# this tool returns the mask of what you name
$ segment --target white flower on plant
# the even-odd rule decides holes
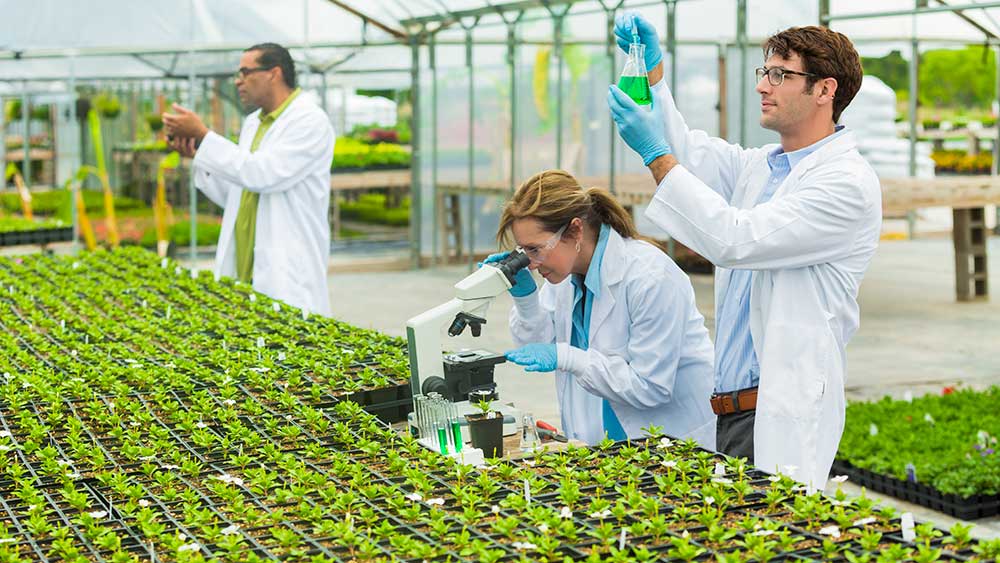
[[[491,512],[494,514],[498,514],[500,511],[500,507],[497,505],[492,505],[491,508]]]
[[[527,459],[525,460],[524,461],[525,465],[529,466],[530,467],[534,467],[536,466],[536,462],[533,460]]]
[[[177,552],[197,551],[202,547],[196,542],[191,543],[182,545],[178,547]]]
[[[67,477],[74,480],[82,479],[82,475],[76,472],[72,472],[74,473],[69,473],[65,476]]]
[[[594,512],[589,515],[592,518],[603,519],[608,517],[612,515],[612,511],[607,509],[598,512]]]
[[[544,533],[548,532],[549,528],[548,524],[542,523],[537,526],[538,530]]]
[[[413,493],[406,495],[405,498],[414,502],[418,502],[422,500],[423,497],[418,493]]]
[[[560,517],[565,519],[572,518],[572,511],[569,507],[565,506],[564,505],[561,509],[560,513]]]
[[[752,535],[757,536],[766,537],[774,534],[776,532],[773,530],[762,529],[756,531],[752,533]]]
[[[530,542],[514,542],[511,544],[514,549],[521,550],[533,550],[538,549],[536,545]]]
[[[56,464],[61,467],[67,466],[70,465],[70,462],[66,460],[56,460]]]
[[[223,529],[219,532],[224,535],[229,535],[238,534],[240,529],[238,525],[233,524]]]
[[[432,498],[427,500],[426,502],[428,505],[435,506],[433,505],[442,506],[446,503],[445,502],[443,498],[437,497],[439,498]]]
[[[838,475],[830,479],[832,481],[836,483],[843,483],[847,481],[848,481],[849,477],[846,475]]]
[[[171,464],[165,464],[161,465],[161,468],[167,470],[172,470],[179,469],[179,466]]]
[[[704,501],[707,505],[711,505],[715,503],[715,498],[712,496],[706,496],[705,498],[704,496]]]
[[[838,500],[834,499],[829,501],[831,505],[841,507],[847,507],[852,505],[851,501],[847,500]]]
[[[665,461],[661,461],[660,464],[662,466],[669,469],[677,466],[677,461],[675,460],[669,460]]]
[[[214,478],[223,482],[223,483],[236,485],[237,486],[241,486],[245,483],[241,478],[230,475],[226,473],[221,474],[212,478]]]
[[[714,483],[722,484],[726,485],[730,485],[734,482],[730,479],[722,477],[716,477],[712,479],[713,484]]]
[[[98,519],[104,518],[108,515],[108,511],[99,510],[97,511],[93,511],[88,513],[89,516],[93,518]]]
[[[821,528],[818,534],[823,535],[830,536],[834,538],[840,538],[841,534],[839,527],[835,525],[832,525]]]
[[[689,534],[688,530],[684,530],[681,536],[686,539],[690,537],[690,532]]]
[[[657,447],[660,449],[666,449],[671,447],[673,442],[669,439],[665,437],[664,437],[662,438],[661,438]]]
[[[227,399],[223,401],[223,405],[224,404],[228,406],[232,406],[236,405],[236,401],[232,399]]]
[[[156,459],[156,455],[152,455],[148,456],[141,456],[138,458],[142,461],[150,462],[155,460]]]
[[[854,526],[863,526],[877,522],[877,518],[873,517],[867,517],[855,521],[851,524]]]
[[[924,418],[925,421],[932,425],[935,423],[934,419],[930,413],[925,413]]]
[[[151,502],[146,499],[139,499],[137,503],[139,507],[146,508],[150,506],[151,506]]]

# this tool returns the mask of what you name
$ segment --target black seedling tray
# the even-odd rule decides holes
[[[0,246],[11,246],[35,244],[45,244],[55,242],[72,241],[73,237],[73,231],[72,227],[60,227],[58,228],[51,228],[32,230],[0,232]]]
[[[833,464],[832,473],[848,475],[854,482],[878,492],[899,498],[906,501],[936,510],[963,520],[971,520],[993,516],[1000,514],[1000,495],[976,495],[969,497],[964,497],[951,493],[943,493],[933,487],[923,483],[904,481],[888,475],[876,473],[866,469],[857,467],[848,462],[838,459]]]

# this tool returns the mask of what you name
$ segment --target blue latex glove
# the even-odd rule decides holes
[[[508,291],[514,297],[524,297],[530,295],[536,290],[537,286],[527,267],[523,268],[515,274],[514,284]],[[511,252],[503,252],[489,255],[480,266],[484,264],[498,263],[508,256]]]
[[[525,367],[525,371],[532,372],[549,372],[554,371],[557,367],[557,349],[555,344],[532,343],[517,349],[505,352],[506,359]]]
[[[634,20],[640,43],[645,46],[644,55],[647,72],[651,71],[663,59],[657,33],[653,25],[636,12],[629,10],[616,15],[614,30],[618,46],[627,54],[629,50],[629,46],[632,42],[632,25]]]
[[[607,99],[612,116],[618,127],[619,134],[626,144],[642,157],[644,164],[648,166],[653,160],[660,156],[673,153],[664,136],[664,126],[662,113],[655,108],[651,111],[641,108],[625,93],[616,86],[611,84]]]

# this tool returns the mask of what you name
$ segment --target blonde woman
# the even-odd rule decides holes
[[[653,425],[678,438],[695,438],[703,447],[715,449],[715,418],[708,401],[713,389],[713,349],[689,279],[664,252],[640,238],[630,215],[607,191],[597,188],[585,189],[566,171],[550,170],[536,175],[522,184],[502,213],[497,240],[508,248],[512,242],[532,259],[528,268],[521,271],[512,292],[515,304],[510,317],[511,334],[518,348],[507,353],[507,358],[531,371],[554,372],[563,428],[568,436],[593,445],[606,437],[618,440],[643,437],[643,428]],[[539,290],[527,270],[536,270],[545,281]],[[487,262],[503,259],[505,253],[488,257]]]

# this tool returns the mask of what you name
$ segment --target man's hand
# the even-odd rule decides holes
[[[169,139],[168,140],[168,145],[171,149],[176,151],[183,157],[193,158],[197,150],[195,138],[183,137],[174,137]]]
[[[614,32],[616,36],[616,41],[620,49],[627,54],[631,43],[633,31],[638,35],[639,40],[645,47],[644,54],[646,69],[650,71],[658,65],[662,59],[658,36],[655,27],[637,12],[630,10],[618,14],[615,19]],[[635,23],[635,30],[632,29]]]
[[[166,134],[178,138],[189,138],[199,142],[205,137],[209,130],[198,115],[191,111],[175,103],[171,106],[176,113],[163,113],[162,117]]]
[[[620,136],[628,146],[641,156],[646,167],[659,156],[673,153],[665,139],[664,128],[662,113],[655,107],[650,111],[641,108],[626,94],[616,86],[610,85],[607,101],[612,117],[618,126]]]

